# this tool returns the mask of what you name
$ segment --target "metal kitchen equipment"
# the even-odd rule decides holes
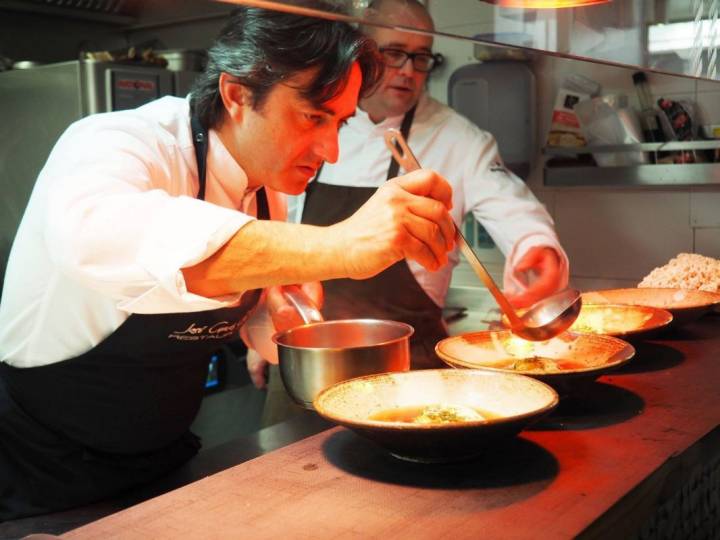
[[[272,338],[278,349],[279,369],[283,383],[291,398],[304,408],[313,409],[313,401],[319,392],[334,384],[348,379],[366,375],[409,370],[410,364],[409,338],[415,330],[410,325],[395,321],[372,319],[355,319],[324,321],[319,311],[298,287],[284,287],[283,291],[286,298],[298,311],[306,324],[277,333]]]
[[[580,313],[581,301],[579,290],[567,289],[537,302],[520,317],[494,281],[465,239],[459,228],[455,224],[456,238],[461,251],[468,261],[474,271],[493,296],[501,309],[508,319],[513,333],[525,339],[533,341],[543,341],[553,337],[570,327]],[[399,130],[390,128],[385,132],[386,144],[399,164],[408,172],[421,168]]]
[[[165,95],[186,96],[198,71],[175,71],[154,66],[81,60],[65,62],[42,65],[21,70],[17,69],[0,72],[0,141],[0,185],[3,195],[0,205],[0,292],[11,245],[37,176],[58,138],[71,123],[91,114],[133,108]]]
[[[506,167],[521,178],[527,179],[531,164],[535,159],[537,144],[535,139],[536,127],[536,92],[535,77],[532,70],[527,62],[508,59],[500,60],[495,59],[462,66],[452,73],[448,82],[447,95],[449,105],[482,129],[492,133],[496,141]],[[483,47],[495,54],[502,53],[516,56],[526,54],[522,49],[493,47],[475,44],[477,54],[478,47]]]

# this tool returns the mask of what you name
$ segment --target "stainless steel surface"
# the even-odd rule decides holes
[[[69,124],[83,115],[78,85],[80,78],[78,63],[72,65],[62,64],[50,65],[28,70],[11,70],[0,73],[0,145],[0,189],[3,195],[0,199],[0,291],[2,290],[4,274],[12,243],[34,185],[35,180],[58,137]]]
[[[612,167],[545,167],[544,172],[544,184],[548,186],[601,186],[624,187],[659,186],[680,186],[685,187],[692,186],[715,185],[720,184],[720,163],[692,163],[694,164],[647,165]]]
[[[141,66],[89,61],[80,62],[81,85],[84,113],[88,114],[133,108],[163,96],[173,94],[173,72],[166,69],[153,66]]]
[[[75,1],[55,0],[45,0],[44,2],[23,0],[0,0],[0,10],[5,10],[34,13],[49,16],[55,16],[71,18],[110,24],[126,25],[134,21],[143,3],[123,0],[79,0]]]
[[[513,333],[525,339],[533,341],[545,341],[570,327],[580,313],[581,299],[579,291],[572,289],[567,289],[544,299],[534,304],[522,316],[518,316],[511,304],[497,286],[492,278],[465,239],[460,230],[455,223],[456,237],[461,251],[480,279],[486,286],[497,302],[499,306],[508,319]],[[388,129],[385,134],[386,145],[400,165],[407,171],[419,169],[420,165],[407,144],[401,132],[395,129]]]
[[[198,72],[203,70],[205,66],[207,56],[206,52],[201,50],[181,49],[169,49],[165,50],[159,50],[155,51],[157,55],[168,61],[167,69],[173,71],[194,71]]]
[[[29,60],[23,60],[21,61],[17,61],[12,64],[12,69],[30,69],[38,67],[43,64],[40,62]]]
[[[543,153],[548,155],[571,156],[588,153],[606,153],[629,152],[645,151],[646,152],[654,152],[684,150],[708,150],[720,148],[720,140],[698,140],[696,141],[672,141],[657,143],[645,143],[602,145],[588,145],[580,147],[555,147],[549,146],[542,149]]]
[[[118,110],[120,103],[130,104],[133,100],[127,98],[135,93],[131,83],[137,79],[154,86],[148,93],[148,99],[172,94],[185,95],[190,79],[197,73],[188,71],[174,72],[160,68],[95,62],[70,61],[25,69],[0,72],[0,118],[0,188],[3,194],[0,204],[0,292],[11,246],[38,174],[58,138],[71,123],[89,114]],[[126,82],[125,100],[118,100],[118,92],[113,92],[113,83]]]
[[[278,348],[280,374],[288,393],[295,402],[308,409],[312,409],[312,402],[318,393],[335,383],[359,376],[394,371],[408,371],[410,364],[409,339],[414,331],[411,326],[401,322],[369,319],[349,319],[308,324],[275,334],[272,339]]]
[[[301,289],[297,286],[286,286],[282,289],[285,297],[293,306],[306,324],[324,321],[324,318],[319,310],[312,302],[306,294],[302,293]]]

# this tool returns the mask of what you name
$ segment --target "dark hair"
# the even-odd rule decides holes
[[[374,86],[382,75],[382,66],[374,42],[347,23],[251,7],[241,7],[233,12],[230,19],[209,51],[206,69],[195,81],[191,94],[191,111],[207,129],[217,125],[222,118],[224,107],[219,92],[219,79],[222,72],[230,74],[240,83],[252,91],[252,108],[260,109],[270,90],[277,84],[301,71],[316,68],[318,73],[305,88],[300,89],[300,94],[317,107],[341,93],[345,86],[352,64],[357,61],[362,73],[361,96]],[[300,0],[291,3],[328,12],[338,12],[338,7],[323,0]]]

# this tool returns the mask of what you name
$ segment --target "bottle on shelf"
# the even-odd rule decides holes
[[[644,141],[657,143],[666,141],[658,116],[658,112],[653,105],[654,102],[645,73],[643,72],[637,72],[633,74],[633,80],[640,104],[640,117]],[[667,152],[653,152],[649,155],[651,162],[655,163],[660,161],[667,157]]]

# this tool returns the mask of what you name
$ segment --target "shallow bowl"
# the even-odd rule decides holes
[[[436,369],[374,375],[357,378],[334,385],[320,393],[314,401],[315,408],[320,415],[373,441],[396,457],[406,460],[429,463],[459,461],[476,457],[489,445],[499,440],[514,436],[525,427],[553,409],[558,403],[558,394],[547,385],[535,379],[516,374],[477,370]],[[432,405],[468,407],[487,417],[482,420],[419,424],[406,421],[376,419],[406,415],[408,410],[415,410]]]
[[[444,339],[437,344],[436,351],[442,360],[452,367],[491,370],[506,373],[520,373],[537,379],[550,385],[561,395],[576,393],[586,384],[628,362],[635,354],[634,346],[618,338],[599,334],[565,332],[546,342],[530,342],[517,337],[508,330],[469,333]],[[535,362],[548,366],[532,368]]]
[[[652,337],[666,329],[673,319],[673,315],[667,310],[655,307],[636,305],[601,303],[595,304],[584,298],[577,320],[569,328],[570,332],[600,334],[631,339]],[[502,320],[504,328],[510,327],[504,315]]]
[[[622,288],[591,291],[582,294],[582,301],[594,304],[621,304],[643,306],[665,309],[673,315],[671,326],[676,327],[694,321],[720,305],[720,293],[672,288]]]

